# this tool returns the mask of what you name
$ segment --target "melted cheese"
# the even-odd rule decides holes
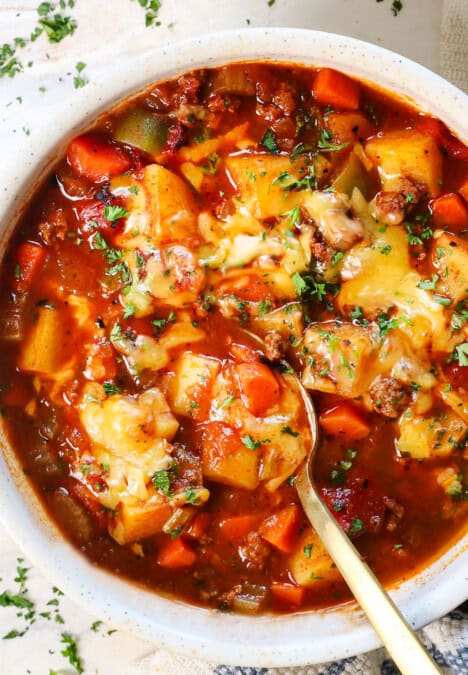
[[[80,420],[92,443],[94,457],[99,464],[107,465],[109,469],[106,475],[108,491],[95,493],[102,504],[109,508],[115,508],[119,502],[130,502],[147,499],[148,494],[147,485],[155,472],[168,466],[172,449],[170,442],[178,428],[178,423],[172,414],[162,392],[154,387],[137,397],[118,395],[113,395],[106,398],[101,386],[94,383],[86,387],[79,406]]]

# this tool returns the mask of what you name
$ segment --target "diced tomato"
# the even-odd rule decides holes
[[[293,504],[286,507],[277,513],[267,518],[260,526],[258,530],[259,534],[267,541],[283,553],[290,553],[294,546],[297,536],[300,523],[300,517],[301,515],[299,506]]]
[[[444,371],[448,378],[453,388],[456,389],[462,388],[468,391],[468,366],[461,366],[455,363],[452,363],[445,367]]]
[[[244,515],[233,516],[222,520],[219,524],[219,530],[223,537],[228,540],[236,540],[245,536],[250,532],[256,529],[259,522],[259,516],[254,514],[248,514]]]
[[[197,556],[195,552],[187,542],[180,536],[175,539],[170,541],[163,545],[158,554],[157,559],[157,563],[162,567],[173,569],[177,569],[191,566],[195,563]]]
[[[353,404],[347,401],[327,410],[320,415],[319,420],[325,434],[341,438],[348,441],[353,441],[362,439],[368,436],[371,430],[370,426],[365,419],[363,413]]]
[[[85,134],[74,139],[69,145],[67,151],[67,158],[74,171],[80,176],[82,176],[97,183],[101,183],[107,180],[112,176],[119,175],[130,169],[132,164],[130,159],[124,151],[110,142],[95,134]]]
[[[272,582],[271,587],[271,592],[274,599],[281,605],[292,607],[298,607],[303,604],[305,595],[305,588],[290,583],[276,582]]]
[[[105,237],[114,235],[119,231],[120,225],[123,221],[118,220],[113,222],[109,221],[105,216],[105,210],[106,204],[98,199],[79,202],[75,205],[75,212],[79,222],[78,229],[81,234],[91,234],[98,231]]]
[[[382,527],[385,511],[385,497],[368,479],[356,478],[347,486],[321,488],[321,494],[330,511],[344,530],[352,536],[357,536],[367,531],[376,532]]]
[[[420,132],[433,137],[440,147],[444,149],[449,157],[455,159],[468,160],[468,148],[462,142],[452,135],[441,121],[428,116],[420,116],[416,123],[416,127]]]
[[[255,275],[247,275],[236,279],[224,282],[218,287],[217,292],[218,295],[232,294],[242,301],[253,303],[271,301],[274,295],[272,291],[271,285]]]
[[[184,530],[184,534],[192,539],[199,541],[202,538],[206,531],[210,522],[210,514],[205,512],[203,513],[198,513],[195,517],[191,522],[188,528]]]
[[[259,351],[251,347],[241,344],[235,342],[230,345],[229,350],[229,355],[233,357],[236,361],[241,363],[246,362],[254,362],[259,361],[261,355]]]
[[[447,229],[454,233],[458,233],[468,227],[468,209],[462,199],[456,193],[450,193],[442,196],[432,202],[431,206],[434,222],[437,227]]]
[[[15,258],[16,263],[15,272],[15,280],[17,292],[26,293],[30,288],[35,277],[43,266],[46,255],[46,249],[39,244],[27,241],[19,245],[16,251]]]
[[[359,107],[360,91],[360,85],[355,81],[343,74],[334,70],[326,68],[321,68],[316,76],[313,87],[314,98],[318,102],[324,105],[330,105],[339,109],[352,110],[357,110]]]
[[[256,416],[262,416],[273,406],[280,400],[280,386],[276,377],[269,367],[260,362],[252,362],[238,364],[235,369],[239,384],[242,398],[245,404],[252,413]]]

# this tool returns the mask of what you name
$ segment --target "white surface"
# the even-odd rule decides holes
[[[137,4],[122,0],[112,0],[112,13],[105,9],[110,3],[79,0],[73,14],[80,24],[76,34],[54,47],[39,39],[33,48],[35,65],[26,74],[11,81],[0,80],[1,139],[4,156],[27,152],[30,138],[22,131],[23,127],[35,135],[51,123],[52,116],[75,94],[68,75],[78,59],[88,62],[87,74],[99,73],[110,59],[114,60],[117,53],[123,59],[140,50],[166,41],[220,28],[243,26],[249,17],[252,24],[288,25],[333,30],[383,44],[434,68],[438,65],[438,36],[439,2],[425,2],[422,13],[420,0],[406,0],[402,13],[395,19],[391,13],[389,0],[378,4],[373,0],[278,1],[271,9],[261,0],[256,0],[255,12],[251,2],[192,1],[178,4],[179,9],[166,1],[160,17],[164,25],[176,21],[174,29],[162,27],[145,29],[142,12]],[[97,635],[88,629],[94,619],[62,597],[62,614],[66,622],[65,627],[42,620],[23,638],[0,643],[0,672],[15,675],[29,670],[33,673],[47,673],[49,668],[58,669],[65,662],[59,654],[59,634],[63,629],[80,635],[80,648],[86,663],[86,673],[150,673],[150,664],[144,657],[155,647],[120,632],[108,637],[103,626]],[[34,20],[32,14],[25,13],[16,18],[16,8],[10,4],[0,12],[0,41],[7,41],[17,35],[27,35]],[[13,578],[17,551],[6,535],[0,530],[0,575],[3,579],[2,588],[14,588]],[[34,572],[31,596],[35,600],[50,600],[50,584]],[[0,609],[0,635],[22,624],[15,617],[16,609]],[[7,164],[2,162],[0,180],[8,180]],[[39,85],[48,89],[44,94],[38,92]],[[21,4],[34,8],[36,2]],[[43,57],[46,51],[51,55],[49,61]],[[16,96],[22,97],[23,103],[16,101]],[[63,75],[66,82],[57,81]],[[48,654],[49,648],[57,653]]]

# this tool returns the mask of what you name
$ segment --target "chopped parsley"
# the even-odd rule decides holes
[[[305,275],[301,275],[296,272],[291,276],[296,291],[297,297],[304,299],[311,299],[314,295],[320,303],[328,293],[335,295],[339,292],[339,285],[327,282],[318,282],[311,274]]]
[[[218,406],[218,408],[222,409],[230,406],[234,401],[236,397],[235,394],[232,393],[221,402]]]
[[[363,521],[357,518],[353,518],[352,523],[349,529],[348,530],[348,534],[351,536],[357,534],[363,530],[364,529],[364,525]]]
[[[424,290],[434,290],[436,289],[436,285],[439,278],[437,274],[433,274],[431,280],[426,280],[422,281],[417,284],[417,287]]]
[[[460,366],[468,366],[468,342],[464,342],[455,348],[456,357]]]
[[[185,497],[186,503],[195,505],[198,501],[198,497],[196,492],[191,488],[186,488],[185,493]]]
[[[154,487],[168,497],[172,494],[171,485],[171,476],[173,473],[171,469],[164,469],[157,471],[153,474],[152,480]]]
[[[313,546],[313,544],[311,543],[305,546],[304,545],[303,551],[306,557],[309,559],[311,558],[311,554]]]
[[[281,433],[289,435],[294,437],[298,437],[299,436],[299,432],[295,431],[289,426],[286,426],[281,429]]]
[[[168,323],[174,323],[176,320],[176,315],[174,311],[171,311],[168,316],[167,318],[157,319],[153,319],[151,323],[157,331],[161,331],[162,330],[166,327]]]
[[[120,387],[110,381],[105,381],[103,384],[103,388],[106,395],[114,395],[120,393]]]
[[[81,659],[78,653],[78,647],[76,639],[69,634],[65,632],[61,634],[61,642],[66,646],[60,653],[69,660],[71,666],[74,667],[77,672],[81,674],[84,670]]]
[[[319,138],[317,142],[317,149],[328,152],[337,152],[342,150],[349,146],[349,141],[341,144],[332,143],[333,139],[333,135],[331,131],[327,129],[321,129],[319,134]]]
[[[390,330],[396,328],[398,323],[396,318],[391,319],[386,313],[382,313],[377,316],[377,323],[380,331],[380,335],[383,336],[388,334]]]
[[[148,27],[155,25],[160,27],[161,23],[158,19],[158,14],[161,7],[161,0],[137,0],[138,4],[145,10],[145,26]]]
[[[76,75],[73,77],[73,81],[75,89],[81,88],[85,86],[88,82],[88,80],[81,76],[82,71],[86,68],[86,63],[80,61],[76,63],[75,67],[76,71]]]
[[[262,146],[272,154],[279,154],[280,150],[279,146],[278,146],[274,132],[270,129],[267,129],[261,141],[260,140],[260,145]]]
[[[246,435],[241,438],[241,440],[244,446],[251,450],[255,450],[261,447],[261,443],[259,441],[255,441],[250,435]]]
[[[433,299],[439,304],[446,307],[450,306],[450,305],[452,301],[451,299],[446,297],[439,294],[433,294]]]
[[[115,205],[106,205],[104,211],[104,215],[106,219],[110,222],[114,222],[129,215],[129,212],[125,208]]]

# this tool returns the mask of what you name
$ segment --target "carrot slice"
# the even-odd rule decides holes
[[[288,506],[264,520],[258,530],[259,534],[267,541],[283,553],[290,553],[294,546],[298,531],[300,522],[300,510],[297,505],[293,504]]]
[[[73,169],[77,174],[95,182],[102,182],[106,180],[111,176],[118,175],[130,169],[131,165],[131,161],[122,149],[116,146],[94,134],[86,134],[74,139],[68,146],[67,155],[68,160]]]
[[[235,367],[243,401],[250,411],[256,416],[264,415],[269,409],[279,401],[280,397],[280,387],[277,379],[273,372],[264,364],[260,362],[251,362],[249,363],[241,363]]]
[[[433,201],[431,205],[434,221],[437,227],[442,228],[446,228],[455,233],[456,233],[468,226],[468,210],[466,206],[458,195],[454,193],[449,193]]]
[[[16,258],[17,266],[15,270],[16,285],[18,292],[23,293],[28,291],[35,277],[43,265],[46,255],[46,250],[38,244],[30,242],[25,242],[20,244],[16,252]]]
[[[321,68],[314,81],[313,90],[315,100],[320,103],[338,108],[350,110],[356,110],[359,108],[360,86],[358,83],[347,76],[334,70],[326,68]]]
[[[259,516],[252,514],[246,514],[237,516],[230,517],[223,520],[219,523],[219,528],[220,532],[225,539],[230,540],[240,539],[245,536],[250,532],[256,529],[259,521]]]
[[[305,594],[305,590],[303,587],[294,585],[289,583],[276,582],[272,582],[271,587],[271,592],[275,600],[284,605],[298,607],[303,604]]]
[[[351,402],[344,402],[322,413],[319,418],[320,423],[325,433],[334,436],[338,436],[350,441],[359,440],[364,438],[369,435],[371,429],[361,413]]]
[[[206,531],[209,524],[210,519],[210,515],[207,513],[198,513],[195,517],[190,524],[186,531],[185,529],[183,534],[189,537],[198,541],[202,538]]]
[[[189,544],[179,537],[168,542],[161,548],[157,557],[157,563],[162,567],[173,569],[188,567],[195,563],[197,556]]]

